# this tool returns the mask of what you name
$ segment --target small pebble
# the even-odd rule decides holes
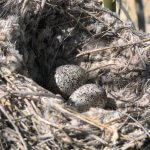
[[[107,100],[107,96],[105,90],[101,87],[95,84],[86,84],[84,85],[79,88],[74,92],[73,93],[69,98],[69,99],[68,103],[72,106],[73,106],[78,110],[76,111],[83,112],[88,111],[90,107],[97,107],[104,108],[105,106],[105,104]]]

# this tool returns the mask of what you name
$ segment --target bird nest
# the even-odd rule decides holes
[[[130,22],[122,22],[117,15],[106,9],[102,8],[98,1],[88,0],[19,0],[1,0],[0,5],[1,14],[0,21],[0,107],[1,117],[0,128],[1,132],[0,145],[1,149],[35,149],[39,150],[48,149],[92,149],[102,149],[106,150],[113,149],[119,149],[123,150],[132,149],[149,149],[150,131],[149,133],[150,125],[149,117],[150,111],[150,77],[150,35],[135,30]],[[106,109],[98,108],[91,108],[89,111],[82,113],[77,112],[72,108],[63,102],[61,96],[57,95],[48,90],[49,74],[57,67],[65,64],[77,64],[86,70],[89,75],[89,80],[93,82],[98,78],[99,84],[104,87],[109,98],[116,102],[116,106],[114,109],[113,104],[108,103]]]

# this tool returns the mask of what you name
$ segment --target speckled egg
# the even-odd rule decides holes
[[[76,65],[65,65],[61,66],[57,68],[56,69],[53,75],[53,78],[50,78],[50,84],[52,84],[55,89],[56,92],[61,94],[65,97],[69,97],[73,92],[81,86],[85,84],[87,79],[86,71],[80,67]]]
[[[98,107],[103,108],[105,106],[105,102],[107,98],[105,90],[101,87],[95,84],[86,84],[82,86],[72,93],[72,94],[69,98],[68,104],[69,103],[72,107],[73,105],[77,110],[81,112],[85,112],[85,111],[89,110],[90,107]]]

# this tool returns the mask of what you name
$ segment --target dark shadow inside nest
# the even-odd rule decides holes
[[[56,67],[66,64],[74,64],[77,62],[71,58],[75,57],[79,52],[81,44],[92,37],[88,34],[74,19],[64,12],[60,11],[62,9],[56,9],[52,7],[45,5],[44,9],[39,11],[36,15],[34,12],[28,12],[24,16],[19,18],[20,33],[20,37],[16,40],[17,42],[17,48],[22,55],[23,55],[24,61],[28,70],[30,77],[39,84],[47,89],[47,85],[49,78],[49,76]],[[110,74],[109,71],[104,74],[104,79],[102,78],[100,85],[108,84],[110,87],[114,87],[123,88],[130,83],[136,83],[137,79],[143,82],[147,81],[149,77],[149,64],[144,71],[137,71],[131,70],[131,74],[138,74],[133,77],[130,77],[130,73],[128,69],[125,73],[117,74]],[[83,13],[81,14],[80,10],[74,9],[76,10],[70,10],[70,14],[72,14],[79,21],[84,24],[94,24],[95,19],[90,19]],[[110,36],[105,36],[104,39],[106,41],[110,40]],[[65,10],[65,5],[63,4],[58,5]],[[109,79],[112,75],[113,78]],[[95,32],[91,30],[91,32]],[[96,39],[93,40],[96,41]]]
[[[72,59],[78,54],[81,48],[82,44],[92,38],[92,34],[94,35],[97,32],[102,32],[100,31],[96,31],[98,25],[102,25],[100,22],[95,19],[85,13],[83,13],[77,5],[70,7],[69,1],[61,1],[61,3],[56,1],[57,7],[50,6],[45,4],[44,8],[39,10],[35,14],[34,9],[28,10],[23,16],[19,14],[20,15],[19,19],[19,23],[20,35],[16,40],[14,35],[12,40],[17,42],[16,45],[16,49],[22,54],[24,62],[27,68],[30,77],[39,84],[47,89],[47,84],[49,80],[49,76],[56,67],[66,64],[76,64],[76,60]],[[92,28],[88,31],[91,33],[90,35],[85,28],[81,24],[85,25],[85,27],[89,25]],[[104,37],[104,41],[111,40],[110,35]],[[102,29],[106,32],[107,28],[103,26]],[[97,39],[93,39],[93,44],[96,40],[99,41],[98,36]],[[89,2],[85,2],[82,7]],[[11,11],[11,9],[7,9],[7,11]],[[69,7],[74,9],[68,9]],[[87,49],[90,47],[86,47]],[[13,6],[16,7],[18,6]],[[11,33],[14,34],[16,33]]]
[[[75,28],[75,22],[70,22],[69,18],[60,12],[56,10],[52,9],[48,11],[49,8],[45,8],[40,14],[36,15],[33,14],[29,16],[25,16],[24,18],[20,18],[20,23],[21,35],[17,45],[20,52],[23,55],[24,61],[28,69],[30,75],[32,79],[36,81],[38,83],[46,88],[50,73],[57,67],[66,64],[74,64],[75,62],[76,61],[69,59],[72,58],[77,54],[77,50],[78,44],[82,42],[86,33],[82,34],[80,34],[80,29],[77,25]]]
[[[75,64],[79,63],[74,58],[79,52],[83,43],[90,39],[92,36],[79,24],[82,23],[88,25],[90,25],[96,21],[93,19],[89,19],[86,14],[80,12],[80,9],[71,10],[66,13],[64,10],[66,10],[66,6],[62,4],[60,9],[56,9],[52,7],[46,5],[43,10],[40,10],[36,15],[34,12],[30,12],[25,15],[19,18],[20,33],[20,37],[17,41],[17,48],[22,55],[30,76],[32,79],[45,88],[48,89],[47,84],[49,80],[49,75],[54,71],[56,67],[67,64]],[[94,31],[92,31],[94,35]],[[72,18],[75,17],[76,19]]]

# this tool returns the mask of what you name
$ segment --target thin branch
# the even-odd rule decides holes
[[[138,124],[139,128],[140,126],[141,128],[148,136],[150,139],[150,133],[146,130],[142,124],[141,124],[134,118],[129,114],[126,114],[128,113],[118,111],[118,112],[127,116],[131,119]]]
[[[86,116],[79,113],[68,108],[66,109],[67,108],[64,109],[61,105],[57,104],[53,105],[54,108],[59,111],[63,113],[65,113],[72,116],[77,118],[81,120],[94,126],[100,129],[105,131],[106,130],[110,132],[111,134],[112,132],[112,131],[111,127],[109,127],[105,125],[98,122],[97,122],[91,118],[87,117]]]
[[[119,46],[113,46],[101,48],[89,50],[84,50],[86,51],[79,53],[81,54],[76,55],[75,59],[76,58],[81,57],[81,56],[86,55],[88,54],[97,52],[102,51],[109,50],[118,49],[126,47],[135,46],[133,45],[139,44],[150,41],[150,39],[143,39],[145,40],[141,40],[137,42],[134,42],[126,44]]]
[[[18,128],[15,124],[11,119],[10,117],[3,107],[0,105],[0,109],[3,114],[4,115],[5,115],[14,128],[18,135],[20,140],[22,143],[24,147],[24,150],[28,150],[27,145],[22,136],[21,133],[20,133]]]
[[[76,19],[73,15],[66,11],[66,14],[69,16],[79,24],[89,35],[93,36],[93,35],[81,22]]]

